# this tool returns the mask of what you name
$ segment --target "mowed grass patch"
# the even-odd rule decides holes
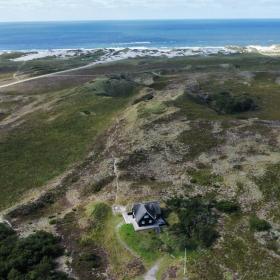
[[[13,131],[1,142],[0,149],[1,158],[0,159],[0,182],[2,194],[0,198],[0,210],[9,206],[28,190],[42,186],[49,180],[60,174],[68,168],[74,163],[83,159],[91,148],[93,148],[95,139],[107,128],[117,115],[128,103],[133,94],[132,90],[127,96],[117,97],[111,97],[97,96],[90,91],[80,90],[77,88],[65,93],[64,97],[59,99],[54,107],[49,111],[40,111],[27,116],[23,125]],[[51,122],[50,117],[55,117]],[[61,95],[61,93],[52,93],[55,94]]]
[[[125,224],[120,228],[119,233],[122,240],[134,251],[141,257],[148,266],[154,263],[161,255],[161,248],[163,244],[159,237],[154,230],[140,232],[136,232],[131,224]]]

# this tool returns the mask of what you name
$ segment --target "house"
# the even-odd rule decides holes
[[[159,202],[148,202],[144,203],[140,203],[134,204],[130,212],[127,213],[125,207],[120,210],[124,219],[125,223],[133,225],[135,231],[140,231],[154,229],[158,232],[160,232],[160,227],[166,225],[166,223],[163,217],[162,218],[162,213]]]
[[[139,227],[145,227],[155,225],[159,226],[165,224],[164,220],[162,218],[161,208],[160,207],[159,202],[149,202],[145,203],[139,203],[134,205],[132,209],[132,214],[133,218]]]

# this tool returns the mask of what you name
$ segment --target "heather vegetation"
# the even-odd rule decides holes
[[[279,105],[279,58],[249,55],[217,55],[174,58],[154,57],[137,58],[76,70],[66,75],[56,75],[19,84],[1,90],[0,111],[0,183],[1,187],[0,210],[15,206],[0,217],[9,220],[21,234],[21,238],[7,226],[0,226],[0,280],[67,279],[65,274],[59,273],[57,269],[72,273],[79,279],[118,279],[140,279],[151,266],[158,267],[157,279],[184,279],[183,272],[186,263],[186,277],[191,280],[204,279],[278,279],[280,242],[279,236]],[[132,225],[126,225],[121,214],[126,206],[128,212],[135,202],[160,201],[167,224],[159,234],[154,231],[135,232]],[[1,84],[21,73],[21,69],[32,75],[68,68],[73,61],[77,66],[84,63],[75,59],[44,58],[23,65],[7,60],[20,54],[0,55],[0,80]],[[68,250],[56,266],[56,259],[64,253],[60,244]],[[59,239],[41,230],[58,233]],[[91,62],[93,57],[80,57]]]

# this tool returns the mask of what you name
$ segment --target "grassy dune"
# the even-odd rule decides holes
[[[114,279],[137,279],[152,265],[159,261],[158,279],[183,279],[184,253],[187,247],[187,275],[189,280],[204,279],[278,279],[279,271],[280,234],[279,227],[279,154],[280,58],[248,54],[241,55],[175,58],[138,58],[76,71],[72,77],[56,77],[35,81],[1,91],[0,110],[6,110],[0,117],[1,126],[0,145],[0,183],[1,189],[0,210],[12,205],[29,190],[38,189],[82,160],[93,150],[103,133],[120,115],[122,120],[114,131],[115,142],[110,148],[117,158],[117,171],[119,175],[119,187],[117,195],[112,166],[107,160],[101,157],[90,174],[85,170],[79,169],[81,190],[69,181],[69,186],[53,205],[43,205],[44,209],[37,210],[28,217],[19,217],[19,227],[28,228],[29,222],[33,222],[33,229],[56,216],[58,224],[47,224],[64,236],[78,236],[76,250],[68,244],[69,254],[75,250],[73,266],[74,271],[91,275],[95,259],[88,255],[90,248],[97,248],[102,258],[102,269],[107,270]],[[111,209],[116,197],[123,203],[154,199],[163,202],[165,216],[169,224],[158,236],[153,232],[136,233],[130,225],[123,225],[121,215],[114,215]],[[26,71],[41,73],[69,67],[68,63],[47,59],[26,64]],[[18,65],[12,63],[1,75],[11,75]],[[185,199],[177,205],[168,206],[168,198]],[[243,96],[252,98],[257,106],[243,106],[248,100]],[[92,76],[96,77],[96,81],[90,81]],[[136,85],[135,80],[144,82]],[[25,114],[23,108],[30,110]]]
[[[90,149],[94,147],[94,141],[110,124],[115,119],[117,115],[128,103],[134,91],[133,88],[123,96],[112,97],[96,95],[94,91],[90,90],[86,87],[81,86],[70,90],[51,93],[51,100],[56,98],[50,108],[46,110],[42,109],[25,116],[23,124],[6,134],[0,145],[0,170],[1,168],[0,180],[3,193],[0,199],[1,210],[15,202],[15,201],[28,190],[41,186],[49,180],[60,174],[72,165],[83,159],[87,154]]]

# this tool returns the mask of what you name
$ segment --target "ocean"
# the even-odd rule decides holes
[[[238,46],[258,45],[263,46],[275,45],[280,44],[280,20],[273,20],[166,20],[102,21],[68,22],[44,22],[22,23],[0,23],[0,50],[38,50],[61,49],[72,49],[83,48],[87,49],[102,48],[139,48],[143,47],[148,48],[171,48],[190,47],[227,46],[231,45]]]

